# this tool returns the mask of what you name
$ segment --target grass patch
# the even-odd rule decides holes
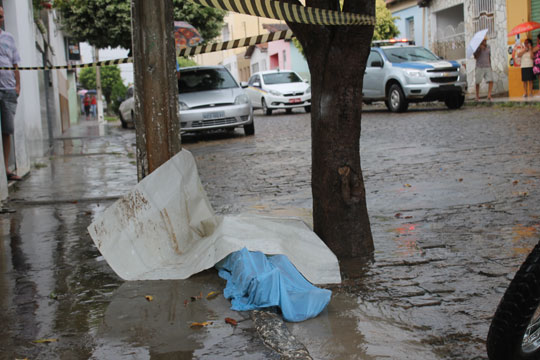
[[[118,117],[114,116],[104,116],[105,120],[105,121],[110,122],[114,122],[118,121]]]
[[[131,152],[128,152],[127,155],[127,157],[131,159],[135,158],[135,153]]]
[[[33,164],[33,166],[34,168],[39,169],[47,167],[48,165],[43,163],[37,162]]]
[[[137,165],[137,162],[135,161],[130,161],[130,165],[131,164],[135,166]]]

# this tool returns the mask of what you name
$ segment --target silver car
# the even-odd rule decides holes
[[[420,46],[412,46],[408,43],[383,41],[377,41],[371,51],[366,66],[363,83],[363,101],[367,103],[383,100],[391,112],[402,112],[407,110],[409,103],[416,102],[442,101],[451,109],[458,109],[463,105],[467,88],[467,81],[466,74],[462,66],[457,61],[447,61],[440,58],[428,50]]]
[[[181,68],[178,82],[179,92],[178,98],[180,123],[182,132],[190,132],[219,129],[233,129],[242,126],[246,135],[253,135],[255,131],[253,119],[253,109],[249,98],[227,69],[222,66],[198,66]],[[133,123],[134,111],[133,88],[129,89],[127,98],[120,106],[120,118],[124,128],[129,123]]]
[[[227,69],[222,66],[199,66],[180,69],[180,78],[178,82],[179,90],[179,102],[181,130],[187,132],[216,129],[242,127],[246,135],[254,135],[253,109],[249,98]]]

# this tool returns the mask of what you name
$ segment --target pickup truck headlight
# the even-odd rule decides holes
[[[180,111],[185,110],[189,110],[189,108],[184,102],[180,101],[179,102],[179,109]]]
[[[275,90],[269,90],[268,92],[273,95],[276,96],[280,96],[283,95],[279,92]]]
[[[249,103],[249,99],[247,95],[245,94],[241,94],[236,97],[234,103],[238,105],[242,104],[246,104]]]
[[[410,69],[405,69],[404,71],[407,75],[408,76],[412,78],[416,78],[425,77],[425,75],[423,71],[416,70]]]
[[[306,89],[305,93],[307,94],[310,94],[311,92],[311,86],[310,86]]]

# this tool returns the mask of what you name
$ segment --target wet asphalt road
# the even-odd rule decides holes
[[[316,359],[485,359],[484,341],[492,314],[513,273],[538,240],[539,225],[540,115],[538,108],[471,107],[452,112],[437,106],[412,107],[406,114],[391,114],[376,106],[367,108],[363,118],[361,145],[366,191],[376,250],[373,264],[348,263],[342,265],[357,272],[336,288],[328,309],[316,319],[287,326]],[[0,322],[0,358],[59,359],[157,359],[278,358],[258,338],[247,315],[228,310],[229,303],[221,297],[206,301],[204,294],[222,288],[224,283],[211,271],[186,281],[124,283],[113,273],[92,244],[86,229],[94,217],[135,184],[134,132],[114,126],[100,127],[85,121],[57,141],[53,157],[36,160],[31,176],[10,189],[11,197],[4,206],[17,212],[0,214]],[[310,156],[310,121],[308,115],[300,111],[287,116],[284,112],[255,118],[256,136],[246,138],[241,131],[200,136],[184,136],[184,147],[195,154],[203,184],[217,213],[245,212],[297,216],[311,223]],[[190,322],[213,320],[211,328],[195,330],[189,327]],[[225,316],[241,320],[237,329],[223,322]],[[145,295],[153,295],[153,302],[146,301]]]

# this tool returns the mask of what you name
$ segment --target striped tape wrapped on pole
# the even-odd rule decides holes
[[[296,5],[282,1],[272,0],[189,0],[200,5],[233,12],[281,20],[298,23],[318,25],[375,25],[376,19],[374,16],[336,11]]]
[[[255,45],[278,40],[287,40],[293,37],[292,31],[288,30],[250,37],[218,43],[206,45],[202,45],[190,48],[181,49],[179,53],[180,56],[189,56],[220,51]],[[133,63],[133,57],[128,58],[103,61],[92,63],[81,64],[43,67],[19,67],[18,70],[46,70],[63,69],[72,70],[78,68],[87,68],[97,66],[105,66],[129,63]],[[0,67],[0,70],[15,70],[15,68],[9,67]]]

